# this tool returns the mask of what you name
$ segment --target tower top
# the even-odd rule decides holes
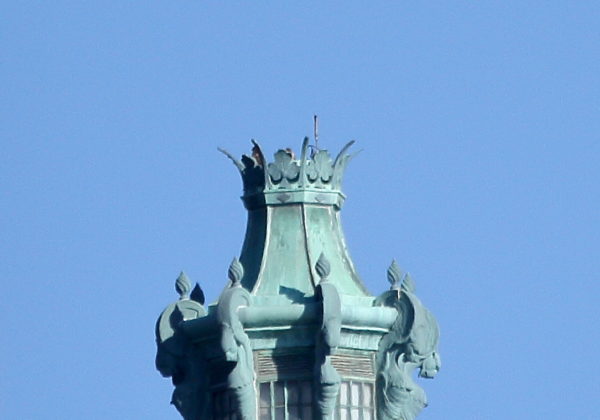
[[[249,210],[267,205],[282,205],[294,203],[312,203],[316,204],[341,206],[345,197],[341,191],[342,178],[347,164],[355,156],[346,153],[355,141],[348,142],[333,160],[328,150],[321,150],[315,147],[310,148],[308,136],[303,141],[299,157],[290,148],[277,150],[271,163],[267,161],[261,148],[256,141],[252,139],[253,147],[250,155],[245,155],[239,160],[228,152],[220,148],[218,149],[232,160],[242,176],[244,192],[242,199]]]
[[[346,154],[355,141],[348,142],[333,160],[328,151],[314,148],[310,154],[309,138],[305,138],[298,158],[290,148],[277,151],[272,162],[267,162],[259,145],[255,140],[251,155],[243,155],[239,161],[229,153],[221,149],[237,166],[243,179],[244,191],[242,198],[248,211],[248,223],[240,260],[246,271],[241,283],[253,295],[268,297],[272,303],[288,303],[314,296],[319,277],[315,269],[320,254],[326,255],[331,267],[331,280],[339,289],[341,294],[359,297],[370,296],[358,275],[347,249],[338,214],[345,197],[341,190],[342,177],[346,166],[354,155]]]
[[[278,150],[272,162],[267,162],[259,145],[253,141],[252,153],[238,160],[224,150],[241,172],[244,188],[243,199],[248,215],[246,233],[240,256],[232,261],[227,274],[227,283],[216,303],[205,307],[203,292],[198,284],[193,288],[184,272],[174,281],[179,299],[165,308],[156,324],[157,355],[156,366],[163,375],[172,378],[175,389],[171,400],[185,420],[277,420],[286,418],[325,420],[354,417],[382,420],[412,420],[427,403],[424,391],[415,382],[413,372],[417,368],[421,377],[431,378],[439,371],[440,363],[437,348],[439,332],[435,319],[415,295],[415,282],[394,261],[386,272],[391,287],[375,298],[368,292],[357,274],[346,246],[339,216],[344,198],[341,188],[343,172],[352,155],[346,153],[353,142],[348,143],[333,160],[327,151],[309,145],[305,138],[298,158],[290,149]]]

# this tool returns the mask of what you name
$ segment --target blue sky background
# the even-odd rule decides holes
[[[414,276],[418,294],[441,324],[443,369],[434,381],[421,381],[431,403],[418,419],[598,419],[599,286],[600,74],[600,3],[587,1],[321,2],[221,2],[172,0],[149,2],[115,1],[4,1],[0,6],[0,260],[2,341],[0,347],[0,418],[5,419],[178,419],[169,402],[172,386],[154,370],[154,322],[163,307],[175,299],[174,280],[182,269],[203,287],[209,301],[215,300],[225,281],[228,264],[241,248],[245,224],[239,175],[229,161],[215,150],[220,145],[238,156],[250,150],[249,138],[257,138],[270,156],[281,146],[299,148],[302,138],[312,132],[312,113],[320,114],[320,144],[335,153],[351,138],[364,152],[350,164],[343,188],[348,197],[342,216],[350,252],[367,287],[376,295],[388,287],[385,270],[393,257]]]

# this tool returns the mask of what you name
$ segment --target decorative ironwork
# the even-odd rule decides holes
[[[413,420],[427,404],[425,392],[412,379],[412,371],[419,368],[419,376],[432,379],[440,368],[441,364],[437,349],[439,334],[439,328],[433,316],[413,293],[415,289],[414,281],[408,274],[404,274],[400,290],[397,286],[399,273],[392,263],[387,276],[393,280],[392,289],[376,298],[375,305],[395,308],[398,313],[397,317],[389,332],[380,341],[377,359],[377,382],[378,420]]]
[[[340,191],[343,173],[348,163],[355,155],[349,155],[345,153],[355,141],[349,142],[333,160],[327,150],[318,150],[310,156],[307,152],[309,145],[308,138],[304,138],[299,159],[298,160],[291,149],[280,149],[275,153],[273,162],[266,163],[262,150],[256,141],[252,140],[254,145],[251,156],[245,155],[239,160],[226,150],[219,148],[221,152],[231,159],[240,172],[243,180],[245,194],[249,195],[272,190],[305,188],[311,188]]]

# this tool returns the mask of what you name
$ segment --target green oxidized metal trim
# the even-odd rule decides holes
[[[331,356],[340,342],[341,332],[341,301],[336,287],[328,281],[331,267],[325,256],[321,254],[316,264],[316,271],[321,279],[317,287],[317,297],[321,302],[321,325],[315,344],[315,382],[316,410],[317,420],[333,420],[334,409],[340,386],[341,378],[331,362]]]
[[[297,303],[303,299],[314,295],[316,286],[314,268],[319,255],[324,252],[330,261],[334,275],[330,279],[342,295],[370,296],[356,272],[346,246],[338,214],[346,196],[340,191],[344,169],[353,156],[345,153],[354,142],[348,143],[334,160],[326,150],[318,150],[308,157],[308,139],[304,139],[299,160],[289,148],[275,153],[273,162],[267,163],[260,147],[255,141],[251,156],[244,155],[240,161],[221,149],[235,164],[240,171],[244,187],[243,200],[248,211],[248,223],[240,260],[246,269],[246,274],[242,280],[242,286],[255,295],[285,295],[291,303]]]
[[[226,362],[234,364],[227,378],[227,387],[231,392],[235,402],[237,417],[241,420],[256,420],[256,394],[254,386],[255,376],[251,343],[238,317],[238,309],[243,306],[249,306],[251,301],[250,295],[241,285],[240,281],[243,275],[243,268],[237,259],[233,259],[229,271],[230,287],[224,290],[219,299],[217,310],[217,321],[221,328],[221,348],[224,353]]]
[[[341,151],[333,161],[326,150],[318,150],[308,157],[309,139],[305,138],[302,144],[300,159],[296,159],[295,155],[290,149],[280,150],[275,153],[273,162],[267,163],[261,148],[256,141],[252,140],[254,146],[250,156],[245,155],[238,161],[233,155],[222,149],[218,149],[229,157],[240,171],[244,185],[244,197],[249,197],[256,193],[273,191],[309,189],[336,191],[340,192],[344,169],[354,155],[347,155],[346,152],[355,141],[349,142]]]
[[[293,204],[308,203],[327,206],[333,206],[340,210],[346,197],[341,192],[335,191],[312,190],[308,189],[299,190],[293,189],[282,189],[275,191],[271,191],[244,197],[244,202],[248,210],[253,210],[269,206],[284,206]]]
[[[172,377],[175,388],[172,401],[185,420],[205,420],[213,417],[211,393],[228,391],[238,419],[255,420],[257,416],[257,380],[279,380],[277,366],[261,371],[272,362],[269,355],[282,356],[311,351],[309,366],[314,362],[314,416],[319,419],[331,419],[341,380],[376,381],[377,420],[413,420],[426,404],[425,392],[412,379],[413,370],[418,369],[421,377],[432,378],[441,367],[436,345],[440,334],[436,321],[415,295],[414,281],[393,262],[387,272],[391,289],[376,298],[369,294],[356,272],[346,246],[339,215],[345,197],[341,191],[343,170],[352,156],[346,153],[352,141],[333,160],[325,150],[314,150],[310,155],[306,138],[298,160],[289,149],[277,151],[273,162],[267,162],[259,145],[255,141],[251,156],[243,156],[239,161],[226,152],[241,172],[244,186],[243,201],[248,210],[248,221],[240,261],[234,260],[229,268],[229,282],[216,304],[204,308],[204,296],[198,284],[192,289],[188,278],[182,273],[175,283],[180,299],[164,310],[157,323],[157,369],[165,376]],[[347,369],[361,363],[362,369]],[[290,370],[281,374],[290,379]]]
[[[377,382],[378,420],[413,420],[427,404],[425,392],[412,379],[412,370],[419,369],[419,376],[432,379],[439,370],[441,364],[437,349],[439,330],[437,323],[431,313],[425,308],[414,294],[415,288],[413,280],[407,272],[404,276],[394,260],[388,270],[388,278],[392,288],[377,298],[375,304],[393,307],[397,310],[398,316],[389,333],[381,339],[377,356]]]
[[[262,343],[271,342],[271,345],[253,343],[254,348],[271,348],[276,346],[278,339],[262,339],[276,332],[284,333],[288,330],[294,337],[298,329],[309,328],[317,328],[320,321],[320,302],[309,302],[305,304],[291,304],[284,305],[265,302],[260,304],[253,298],[253,306],[240,308],[238,314],[240,321],[244,325],[244,329],[251,338],[260,338]],[[394,308],[382,307],[362,306],[344,296],[340,296],[342,304],[341,309],[342,335],[340,347],[352,348],[351,344],[346,342],[347,337],[357,335],[373,343],[366,348],[370,350],[377,350],[377,344],[382,335],[386,334],[397,317],[397,312]],[[215,317],[210,315],[185,322],[181,325],[181,331],[197,344],[202,343],[206,344],[217,339],[219,332]]]
[[[194,420],[205,417],[208,404],[208,379],[205,361],[190,339],[180,332],[180,327],[184,322],[206,316],[206,312],[203,306],[204,297],[197,283],[189,299],[190,283],[186,275],[182,272],[176,281],[176,289],[180,296],[180,300],[168,306],[161,314],[156,324],[156,340],[157,344],[156,367],[164,377],[171,377],[175,388],[171,401],[185,420]]]

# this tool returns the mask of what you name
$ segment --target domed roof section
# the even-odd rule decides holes
[[[348,143],[333,160],[329,152],[309,145],[309,139],[305,138],[298,158],[290,148],[276,151],[273,162],[267,162],[259,144],[254,140],[252,152],[238,160],[229,153],[221,149],[237,166],[242,176],[244,188],[243,200],[248,212],[247,228],[240,261],[244,268],[243,287],[256,296],[284,296],[293,302],[304,300],[313,296],[319,278],[314,268],[321,254],[325,255],[330,265],[330,280],[342,295],[370,296],[358,275],[348,252],[341,225],[339,213],[345,197],[341,190],[342,177],[346,166],[353,156],[346,153],[355,141]]]

